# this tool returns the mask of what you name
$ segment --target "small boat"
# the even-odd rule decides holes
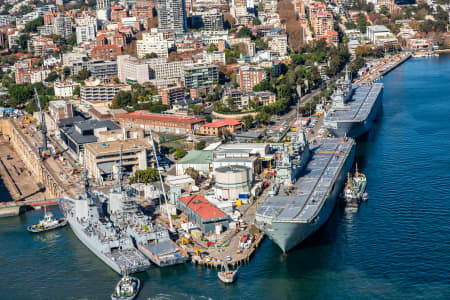
[[[345,206],[350,209],[357,209],[362,201],[368,201],[368,194],[364,191],[366,191],[367,181],[366,176],[358,171],[358,168],[356,164],[355,174],[353,178],[349,173],[347,183],[345,187],[343,195],[344,201]]]
[[[67,219],[65,218],[61,218],[57,219],[53,218],[53,214],[51,212],[47,212],[45,206],[44,207],[45,211],[44,216],[40,221],[39,224],[28,226],[27,229],[29,232],[36,233],[44,232],[63,227],[67,225]]]
[[[232,283],[237,279],[238,269],[238,268],[234,270],[230,270],[227,263],[223,263],[222,266],[221,271],[218,272],[218,277],[222,282],[227,283]]]
[[[135,299],[139,292],[140,288],[140,280],[134,277],[130,277],[125,272],[125,274],[122,278],[118,283],[114,292],[111,296],[111,300],[131,300]]]

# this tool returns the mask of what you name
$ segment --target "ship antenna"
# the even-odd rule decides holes
[[[355,171],[355,176],[358,177],[359,175],[358,169],[358,165],[356,162]]]
[[[122,164],[123,166],[122,156],[123,144],[121,144],[120,147],[119,167],[118,170],[118,189],[120,193],[122,190],[123,185],[123,181]]]
[[[83,163],[82,178],[82,182],[83,182],[85,198],[87,199],[89,194],[89,183],[86,165],[85,150],[83,153]]]

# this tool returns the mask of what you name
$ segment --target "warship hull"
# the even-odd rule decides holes
[[[80,241],[93,253],[107,265],[116,272],[120,274],[122,273],[121,269],[120,268],[117,264],[104,254],[101,252],[95,247],[92,244],[85,236],[85,235],[82,231],[82,230],[79,226],[75,224],[69,219],[69,224],[73,232]]]
[[[368,111],[367,117],[363,118],[358,118],[346,120],[346,119],[338,120],[340,119],[330,121],[326,118],[324,121],[324,125],[334,136],[343,138],[344,137],[354,138],[355,139],[368,132],[371,128],[375,120],[382,105],[382,91],[375,97],[372,107]]]
[[[298,219],[286,220],[275,218],[270,220],[266,219],[258,225],[258,218],[257,222],[258,227],[263,231],[280,247],[283,252],[286,252],[291,250],[322,227],[329,219],[336,205],[339,192],[341,191],[346,179],[346,174],[350,171],[354,161],[355,153],[355,146],[353,144],[342,161],[334,177],[330,182],[328,191],[320,195],[323,198],[317,201],[321,201],[321,206],[317,208],[314,214],[306,220],[296,220]],[[314,194],[314,190],[310,193]]]
[[[89,237],[84,231],[82,227],[77,220],[69,211],[70,207],[69,200],[62,198],[60,201],[60,207],[68,222],[70,227],[75,235],[79,240],[83,244],[95,255],[114,271],[121,275],[145,271],[147,269],[151,266],[150,262],[135,248],[129,249],[115,249],[107,253],[101,251],[101,246],[97,245],[97,241]],[[131,263],[134,261],[138,261],[140,263]]]

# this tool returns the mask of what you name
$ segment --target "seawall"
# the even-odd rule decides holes
[[[24,163],[26,168],[31,172],[34,179],[38,183],[45,187],[45,196],[49,198],[57,198],[65,195],[65,191],[52,174],[48,170],[45,165],[45,161],[41,160],[39,155],[35,149],[29,145],[23,134],[10,119],[0,119],[0,132],[10,144],[19,157]]]

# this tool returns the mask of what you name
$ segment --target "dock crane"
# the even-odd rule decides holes
[[[45,115],[42,109],[39,97],[36,88],[34,88],[35,95],[35,99],[38,106],[40,112],[41,120],[40,126],[43,142],[42,147],[39,148],[39,152],[41,156],[43,159],[48,151],[47,132],[47,130],[45,120]]]

